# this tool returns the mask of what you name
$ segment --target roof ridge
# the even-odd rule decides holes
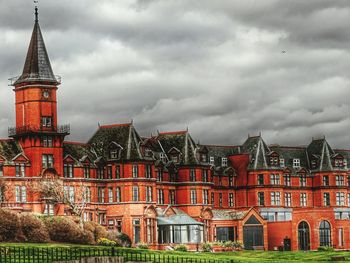
[[[108,124],[99,126],[99,128],[105,129],[117,127],[124,127],[132,125],[132,123],[117,123],[115,124]]]
[[[90,146],[88,145],[90,144],[81,142],[73,141],[65,141],[62,143],[66,144],[70,144],[83,145]]]
[[[210,144],[200,144],[200,146],[204,146],[215,147],[221,147],[232,148],[241,147],[241,145],[226,145]]]
[[[180,130],[178,131],[173,131],[163,132],[159,132],[159,135],[166,135],[181,134],[185,134],[189,132],[186,130]]]

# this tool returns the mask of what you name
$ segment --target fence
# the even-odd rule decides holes
[[[128,250],[112,247],[48,247],[44,248],[36,247],[0,247],[0,263],[51,263],[55,261],[78,260],[82,258],[91,257],[107,256],[112,257],[123,257],[127,261],[142,262],[147,261],[155,263],[233,263],[235,260],[219,259],[205,259],[194,256],[177,254],[171,254],[157,253],[157,251],[132,249]]]

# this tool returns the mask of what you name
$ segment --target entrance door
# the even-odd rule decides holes
[[[243,238],[244,248],[247,250],[251,250],[255,248],[253,247],[262,247],[264,246],[264,242],[263,227],[261,224],[253,214],[246,222],[243,228]]]
[[[285,238],[284,241],[284,251],[291,251],[291,239],[289,238]]]
[[[310,233],[308,224],[304,221],[303,221],[299,223],[298,228],[298,236],[299,246],[299,250],[305,250],[303,251],[310,250]]]

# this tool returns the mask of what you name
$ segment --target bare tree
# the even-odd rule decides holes
[[[43,178],[39,181],[32,183],[31,188],[33,192],[39,193],[42,199],[48,203],[55,204],[60,204],[67,205],[72,215],[79,217],[80,223],[82,227],[83,221],[83,215],[86,208],[87,203],[90,202],[90,189],[81,182],[68,184],[63,180],[57,176],[53,177],[49,177]]]

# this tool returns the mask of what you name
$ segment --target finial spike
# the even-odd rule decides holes
[[[38,1],[34,0],[35,8],[35,22],[38,22]]]

